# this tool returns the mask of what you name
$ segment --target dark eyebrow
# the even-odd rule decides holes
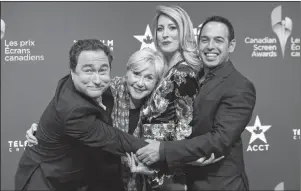
[[[200,36],[200,38],[208,38],[208,36]]]
[[[85,64],[81,67],[93,67],[93,65],[91,64]]]

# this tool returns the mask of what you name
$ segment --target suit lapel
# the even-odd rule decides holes
[[[111,93],[110,88],[102,95],[102,104],[101,106],[97,100],[93,100],[89,98],[88,98],[91,103],[95,106],[96,106],[100,113],[100,115],[103,121],[111,125],[112,124],[111,113],[112,108],[110,108],[110,104],[113,104],[109,102],[113,101],[111,99],[107,99],[109,98],[109,94]],[[108,95],[103,95],[106,93]],[[104,105],[105,109],[103,107]]]
[[[111,124],[112,121],[111,120],[110,113],[109,113],[100,106],[99,106],[97,102],[92,99],[84,94],[76,90],[76,88],[74,86],[71,76],[69,75],[67,79],[66,77],[66,84],[69,89],[74,92],[75,95],[79,95],[81,98],[81,100],[85,100],[87,104],[91,104],[89,105],[96,107],[100,113],[100,115],[102,119],[105,123]],[[111,94],[111,91],[109,90],[105,93],[109,94],[104,97],[110,96],[108,95]],[[107,98],[104,100],[107,101]]]
[[[213,90],[220,84],[224,81],[224,78],[222,77],[216,77],[215,75],[215,77],[204,84],[200,89],[200,94],[205,95],[209,94],[212,90]]]
[[[234,70],[234,68],[233,64],[229,61],[228,61],[218,68],[217,68],[210,72],[212,77],[206,81],[202,87],[201,85],[200,91],[199,91],[201,95],[206,95],[208,94],[221,84]]]
[[[112,123],[109,113],[101,107],[97,105],[97,107],[100,113],[101,113],[101,118],[102,116],[103,121],[109,124],[111,124]]]
[[[112,122],[111,115],[114,104],[114,100],[111,90],[110,86],[104,93],[102,97],[103,103],[106,107],[106,113],[108,116],[109,123],[112,124]]]

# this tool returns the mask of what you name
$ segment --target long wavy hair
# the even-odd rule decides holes
[[[193,25],[189,16],[186,11],[181,8],[181,7],[174,5],[167,6],[163,5],[159,5],[156,9],[157,14],[156,15],[153,22],[153,30],[154,42],[157,49],[160,50],[158,45],[157,36],[158,20],[161,15],[167,16],[168,17],[175,22],[178,27],[179,33],[179,38],[180,44],[179,51],[186,62],[189,65],[196,70],[199,71],[202,67],[201,61],[200,61],[198,53],[198,49],[196,41],[193,30]]]

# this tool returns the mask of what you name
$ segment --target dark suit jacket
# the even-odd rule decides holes
[[[43,190],[72,191],[89,183],[88,169],[94,166],[94,162],[102,163],[102,160],[98,161],[90,157],[95,157],[95,152],[105,151],[117,155],[124,155],[125,152],[135,152],[147,143],[117,129],[110,126],[110,117],[107,112],[100,107],[91,99],[77,91],[74,86],[70,74],[59,81],[55,95],[40,118],[39,127],[36,134],[39,144],[32,147],[27,147],[22,156],[19,163],[15,178],[15,190]],[[99,155],[95,158],[99,158]]]
[[[164,145],[164,156],[169,166],[177,165],[196,160],[201,157],[209,157],[211,153],[215,153],[216,158],[223,155],[226,157],[219,162],[202,167],[190,166],[185,167],[187,173],[188,187],[191,190],[216,190],[220,189],[229,190],[244,190],[248,189],[248,182],[244,167],[242,142],[241,135],[251,118],[256,99],[256,94],[255,89],[252,83],[240,73],[236,70],[230,61],[228,61],[217,67],[208,73],[206,80],[202,84],[199,92],[194,102],[194,116],[191,124],[193,128],[190,139],[172,142],[166,142]]]
[[[101,151],[99,148],[95,153],[94,148],[86,148],[92,150],[91,152],[88,152],[89,156],[88,163],[89,164],[87,173],[88,185],[85,187],[80,189],[80,191],[93,191],[104,190],[121,191],[125,191],[122,179],[120,172],[121,172],[121,160],[120,156],[105,151]],[[110,87],[102,94],[102,101],[106,108],[106,113],[111,116],[114,104],[114,100]],[[108,119],[108,124],[112,126],[112,120],[110,116]],[[112,180],[114,180],[114,184],[112,184]]]

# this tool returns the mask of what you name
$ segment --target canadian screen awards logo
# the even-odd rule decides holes
[[[282,55],[284,58],[285,52],[285,48],[287,41],[288,37],[290,36],[292,32],[293,24],[292,20],[288,17],[285,17],[282,21],[282,8],[283,7],[279,6],[272,11],[271,16],[271,23],[273,32],[277,35],[280,45],[282,51]]]
[[[201,26],[202,28],[202,23],[198,25],[198,27],[193,29],[193,32],[197,43],[198,43],[197,40],[199,39],[197,39],[200,32]]]
[[[4,36],[5,32],[5,23],[1,18],[1,40]]]
[[[27,39],[29,40],[14,41],[10,40],[6,40],[4,41],[5,45],[5,54],[4,61],[5,59],[5,64],[12,63],[24,63],[28,61],[43,61],[44,59],[44,55],[34,55],[32,54],[32,50],[36,45],[35,41],[31,39]]]
[[[4,41],[5,45],[5,54],[4,61],[5,59],[5,64],[12,63],[23,63],[27,61],[43,61],[44,59],[44,55],[34,55],[32,54],[32,50],[36,45],[35,41],[31,39],[27,39],[29,40],[14,41],[10,40],[6,40]]]
[[[301,129],[294,129],[292,130],[293,132],[293,140],[300,140],[301,139],[300,130]]]
[[[247,147],[247,151],[268,151],[270,145],[267,142],[266,138],[265,133],[270,129],[271,125],[262,125],[258,115],[257,115],[253,126],[247,126],[246,129],[248,131],[252,134],[251,135],[248,148]],[[260,143],[262,144],[259,144]]]
[[[300,57],[300,38],[293,37],[291,36],[293,28],[293,23],[292,19],[286,16],[283,20],[282,17],[282,6],[278,6],[272,10],[271,15],[271,27],[272,31],[276,34],[277,38],[274,38],[269,36],[261,38],[245,37],[245,43],[248,44],[253,45],[253,50],[250,57],[257,57],[261,58],[270,57],[278,57],[278,47],[280,47],[280,51],[284,59],[286,52],[290,50],[290,57]],[[290,45],[287,43],[290,42]]]
[[[23,40],[4,40],[5,47],[4,50],[4,64],[17,63],[25,63],[29,62],[31,63],[35,63],[39,61],[43,61],[44,59],[44,55],[42,54],[38,54],[32,53],[32,51],[36,46],[36,41],[30,38],[29,39]],[[5,27],[5,23],[1,18],[1,41],[3,37],[4,37],[6,29]]]

